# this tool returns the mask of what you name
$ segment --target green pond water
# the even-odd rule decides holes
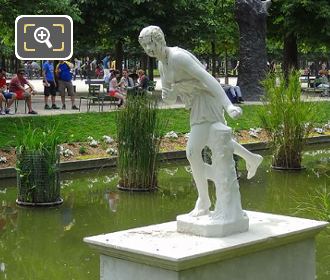
[[[15,203],[16,195],[15,180],[0,181],[0,279],[19,280],[69,279],[84,280],[99,279],[99,256],[82,241],[83,237],[175,220],[177,215],[188,212],[193,208],[197,194],[194,187],[191,174],[187,163],[184,161],[162,165],[159,178],[160,191],[152,193],[129,193],[116,190],[118,177],[114,169],[105,169],[97,171],[67,174],[62,174],[62,196],[65,202],[60,207],[36,209],[17,207]],[[330,192],[330,145],[326,147],[316,148],[305,153],[304,158],[305,171],[299,172],[278,172],[270,169],[270,156],[265,156],[264,162],[253,179],[247,181],[243,162],[238,163],[241,176],[240,183],[243,209],[312,218],[318,218],[325,212],[320,210],[319,201],[313,199],[317,192],[321,193],[327,187]],[[317,236],[317,280],[330,280],[330,230],[328,229]],[[327,204],[329,216],[330,204],[329,195],[320,205]],[[215,200],[213,189],[211,185],[211,197]]]

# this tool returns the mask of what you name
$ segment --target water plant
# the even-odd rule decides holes
[[[314,192],[308,192],[306,196],[301,201],[297,201],[296,213],[309,215],[307,217],[316,219],[330,222],[330,191],[326,184],[325,186],[319,186],[312,191]]]
[[[59,145],[59,140],[56,126],[49,126],[44,129],[38,128],[34,128],[29,125],[17,132],[17,147],[16,145],[17,160],[16,164],[18,193],[17,202],[21,204],[57,203],[61,200],[60,195],[59,164],[60,157],[58,143]]]
[[[312,128],[313,121],[315,117],[315,107],[313,103],[309,102],[304,102],[301,98],[301,86],[299,80],[299,72],[294,71],[289,74],[289,76],[286,80],[283,74],[271,74],[262,82],[265,90],[265,95],[263,105],[259,110],[259,118],[270,139],[273,152],[273,157],[272,164],[275,168],[288,169],[301,169],[302,153],[305,140]]]
[[[80,146],[79,149],[79,153],[82,154],[86,154],[87,152],[87,150],[85,146]]]
[[[125,109],[118,111],[117,122],[118,158],[118,163],[117,163],[120,180],[118,188],[130,190],[153,190],[157,188],[157,179],[158,163],[157,159],[165,122],[159,116],[159,112],[156,99],[152,96],[132,96],[128,97]]]

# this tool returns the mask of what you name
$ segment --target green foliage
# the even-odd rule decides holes
[[[330,192],[326,185],[324,186],[320,186],[312,192],[307,193],[307,194],[302,201],[297,201],[298,204],[295,211],[299,214],[306,214],[310,218],[326,221],[330,222]]]
[[[0,124],[1,128],[0,137],[0,149],[7,148],[16,146],[16,131],[22,131],[25,127],[29,125],[33,128],[40,128],[46,131],[50,123],[54,122],[59,124],[57,128],[57,134],[60,143],[85,142],[88,136],[92,136],[95,139],[101,139],[103,135],[109,135],[114,138],[117,133],[116,120],[116,112],[103,112],[99,113],[69,114],[61,115],[30,117],[11,117],[9,123],[7,118],[0,118]],[[190,131],[189,120],[189,111],[185,109],[167,109],[160,112],[162,118],[166,119],[167,123],[167,127],[165,133],[169,131],[174,131],[178,133],[186,133]],[[233,119],[226,117],[229,126],[236,130],[248,130],[249,128],[262,126],[257,112],[263,105],[240,105],[243,110],[243,115],[238,119]],[[321,102],[315,102],[314,105],[318,113],[316,117],[316,122],[321,125],[327,123],[330,119],[330,102],[325,101]]]
[[[80,15],[80,11],[78,5],[74,1],[68,0],[55,0],[39,1],[35,0],[25,1],[18,1],[0,0],[0,5],[2,8],[0,11],[0,21],[1,25],[0,32],[0,53],[4,50],[7,51],[3,54],[13,53],[13,49],[15,41],[14,38],[15,18],[20,15],[32,15],[63,14],[70,15],[76,23],[81,20]]]
[[[234,18],[234,0],[223,0],[219,1],[204,1],[206,14],[203,14],[201,21],[203,26],[202,30],[197,33],[198,37],[194,40],[194,51],[198,54],[211,54],[211,46],[210,42],[214,42],[216,47],[216,52],[218,55],[222,55],[226,52],[231,55],[236,54],[238,50],[239,43],[238,42],[239,35],[238,28],[237,24]]]
[[[153,97],[145,96],[131,96],[127,99],[126,108],[118,112],[117,129],[118,153],[118,171],[120,179],[119,185],[124,189],[133,190],[154,190],[157,186],[157,181],[158,163],[157,159],[161,140],[161,130],[164,122],[157,117],[158,110],[156,102]]]
[[[328,44],[330,41],[330,27],[327,23],[330,16],[330,2],[327,0],[320,0],[316,1],[312,0],[273,0],[269,13],[268,22],[268,37],[271,39],[268,45],[270,50],[274,51],[272,42],[276,41],[281,42],[286,35],[292,33],[296,35],[301,50],[306,52],[306,49],[315,50],[321,47],[319,46],[327,47],[327,52],[329,52]]]
[[[301,96],[301,89],[298,72],[292,72],[287,80],[281,75],[269,75],[263,83],[265,90],[264,106],[259,109],[259,116],[263,127],[266,131],[272,142],[272,146],[274,151],[273,166],[287,168],[300,168],[301,164],[304,139],[308,134],[312,128],[311,124],[315,119],[315,108],[312,103],[302,101]]]
[[[85,146],[80,146],[79,151],[80,155],[81,153],[82,155],[87,153],[87,150]]]
[[[60,200],[59,164],[59,151],[58,147],[59,141],[56,126],[50,126],[44,130],[40,128],[33,128],[29,125],[20,130],[17,130],[17,158],[16,167],[17,171],[18,199],[21,202],[41,203],[48,202],[55,202]]]

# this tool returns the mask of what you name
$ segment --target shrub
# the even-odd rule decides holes
[[[87,150],[85,146],[80,146],[79,151],[80,155],[81,153],[82,155],[87,153]]]
[[[59,158],[59,150],[58,146],[59,142],[55,126],[43,130],[39,128],[32,129],[30,125],[18,132],[16,152],[17,150],[17,160],[16,164],[17,174],[18,198],[18,202],[37,203],[44,203],[60,201]]]
[[[273,151],[273,166],[282,168],[295,169],[301,168],[302,154],[304,140],[312,128],[312,124],[315,117],[314,103],[301,101],[301,87],[299,79],[299,73],[294,71],[289,74],[287,81],[282,74],[274,75],[271,74],[262,82],[265,90],[264,104],[259,111],[259,116],[262,124],[271,140]]]
[[[122,110],[118,112],[117,121],[118,156],[118,170],[120,179],[119,186],[121,188],[131,190],[154,190],[157,186],[157,179],[158,163],[157,158],[161,140],[162,128],[164,123],[158,116],[157,102],[152,96],[130,96],[127,100],[126,107]]]

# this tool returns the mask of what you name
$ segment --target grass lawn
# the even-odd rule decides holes
[[[116,112],[109,112],[107,113],[91,113],[66,115],[48,116],[18,117],[0,119],[1,128],[0,137],[0,148],[3,148],[15,146],[15,137],[29,124],[33,127],[40,127],[46,129],[51,125],[58,124],[58,132],[61,142],[64,143],[87,141],[87,137],[91,135],[95,139],[100,139],[104,134],[116,138]],[[161,117],[168,119],[168,124],[165,132],[172,131],[179,133],[184,133],[189,132],[189,111],[182,109],[169,109],[160,111]],[[260,127],[260,122],[258,118],[258,108],[262,105],[242,105],[243,112],[243,116],[236,120],[232,120],[227,116],[228,125],[235,130],[245,130],[252,128]],[[318,111],[317,118],[317,122],[321,124],[327,123],[330,119],[330,102],[315,102]]]

